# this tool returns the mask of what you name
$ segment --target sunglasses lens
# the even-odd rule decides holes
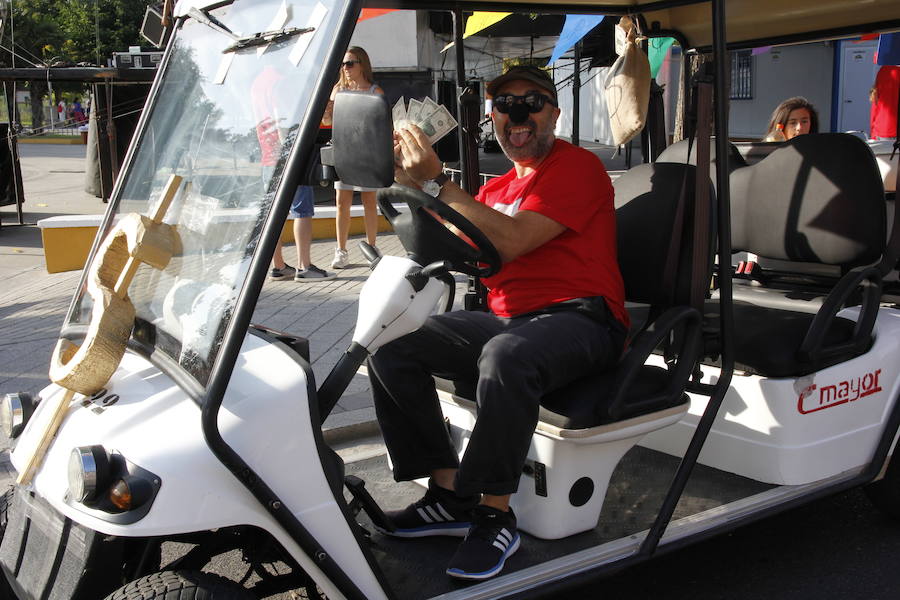
[[[527,109],[529,113],[539,113],[547,102],[553,102],[550,98],[542,94],[528,94],[524,96],[504,95],[494,98],[493,105],[499,113],[508,114],[514,104],[523,104]]]
[[[546,100],[546,97],[540,94],[529,94],[524,97],[524,103],[528,106],[531,113],[536,113],[542,110]]]
[[[342,64],[344,67],[351,68],[355,65],[357,61],[344,61]]]
[[[499,96],[494,99],[493,105],[497,111],[503,114],[507,114],[512,103],[513,96]]]

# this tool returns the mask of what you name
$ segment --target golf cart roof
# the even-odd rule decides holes
[[[726,13],[728,46],[738,48],[841,37],[857,33],[875,33],[900,29],[900,4],[895,0],[791,0],[728,0]],[[615,14],[642,13],[648,25],[658,22],[661,30],[680,32],[690,48],[708,48],[712,43],[710,2],[693,2],[686,0],[643,2],[632,0],[569,0],[556,2],[544,0],[457,0],[453,2],[411,2],[384,0],[366,0],[366,6],[377,7],[396,6],[402,8],[450,8],[459,7],[466,11],[473,10],[509,11],[517,8],[534,12],[570,12]]]

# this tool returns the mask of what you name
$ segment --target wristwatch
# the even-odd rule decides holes
[[[451,178],[445,173],[441,172],[438,176],[433,179],[428,180],[424,182],[422,188],[424,192],[434,197],[438,197],[443,187]]]

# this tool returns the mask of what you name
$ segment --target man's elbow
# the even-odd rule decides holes
[[[501,259],[504,264],[512,261],[534,249],[531,244],[526,243],[519,239],[508,239],[495,245]]]

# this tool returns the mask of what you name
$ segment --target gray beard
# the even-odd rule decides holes
[[[522,162],[531,159],[543,158],[549,154],[552,149],[555,137],[552,131],[539,133],[535,124],[530,123],[535,131],[533,138],[529,143],[521,147],[513,147],[509,142],[508,137],[505,132],[496,131],[496,138],[506,156],[513,162]]]

